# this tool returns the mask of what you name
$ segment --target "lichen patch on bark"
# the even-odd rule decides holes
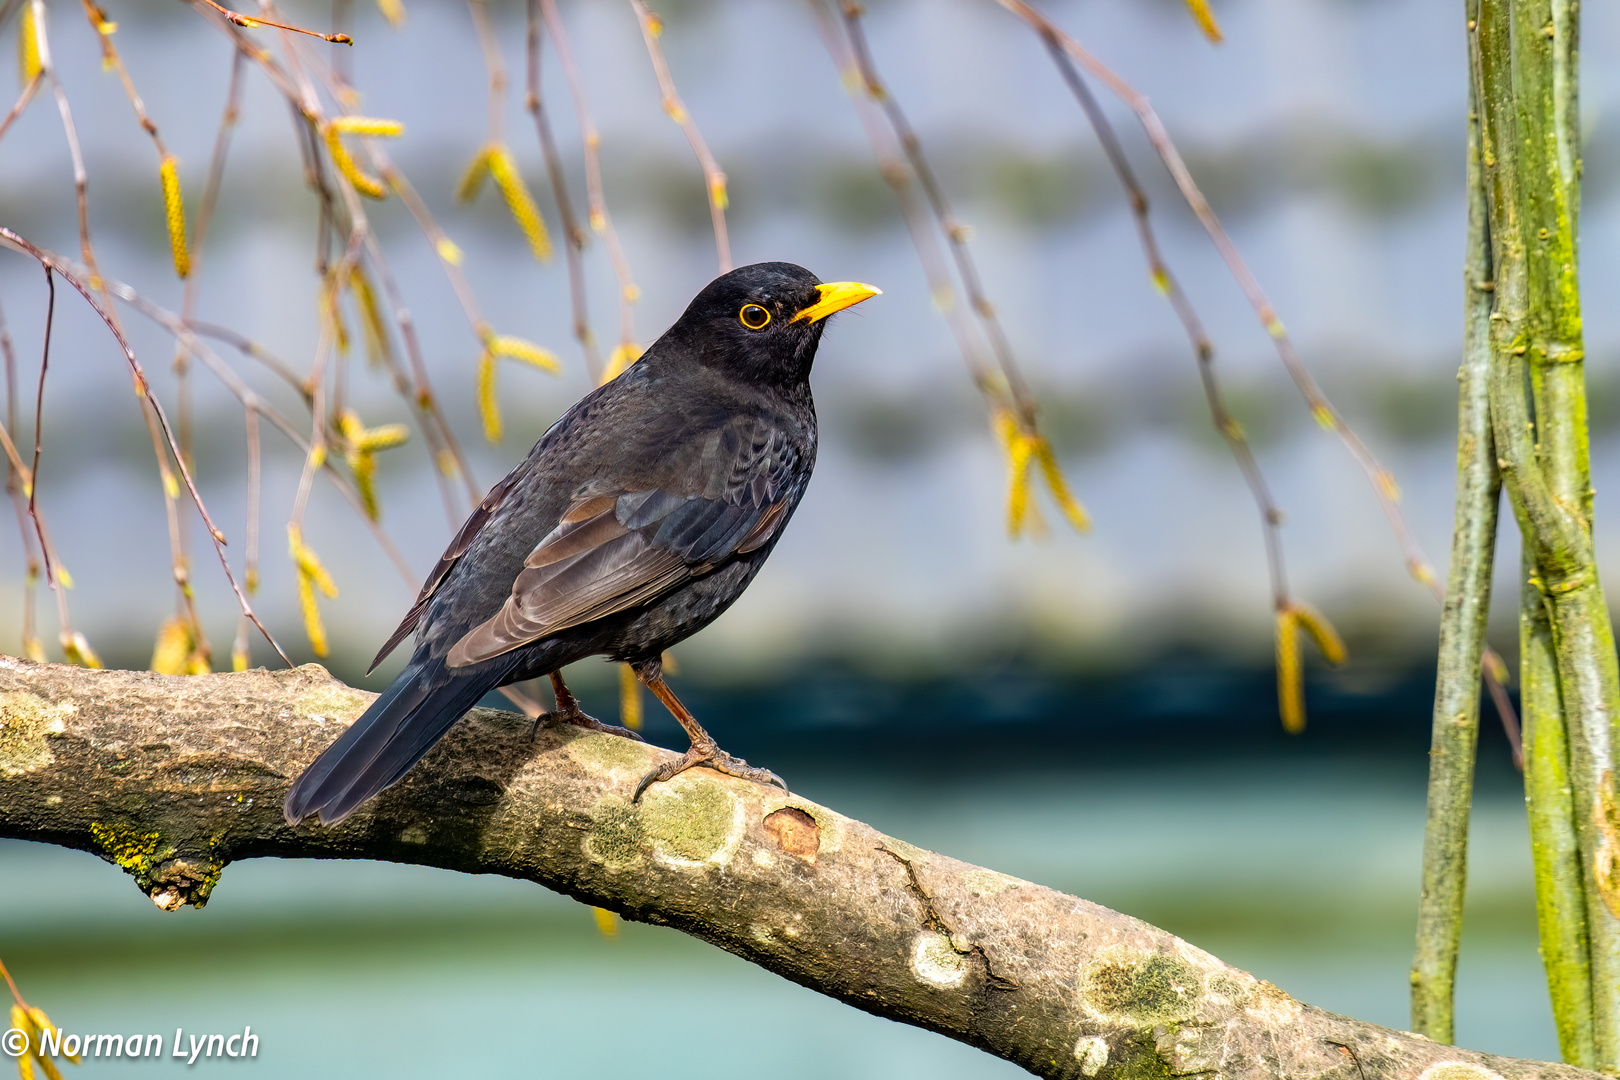
[[[1421,1074],[1419,1080],[1503,1080],[1500,1074],[1474,1063],[1458,1061],[1444,1061],[1432,1065]]]
[[[26,691],[0,692],[0,775],[18,775],[48,766],[55,759],[45,736],[65,730],[64,717],[76,710],[74,705],[53,703]]]
[[[967,976],[967,959],[956,950],[947,936],[934,930],[922,930],[913,940],[911,952],[911,968],[919,980],[937,987],[948,988],[960,985]]]
[[[1086,1077],[1095,1077],[1108,1062],[1109,1054],[1107,1041],[1100,1036],[1085,1036],[1078,1040],[1074,1049],[1074,1055],[1078,1062],[1081,1073]]]
[[[590,812],[591,826],[584,840],[583,849],[587,857],[610,868],[617,869],[628,867],[641,861],[645,832],[640,814],[627,800],[616,796],[608,796],[596,804]]]
[[[1159,953],[1141,954],[1122,949],[1107,951],[1082,968],[1077,988],[1082,1006],[1098,1017],[1135,1026],[1149,1026],[1179,1022],[1193,1016],[1205,988],[1202,973],[1193,965],[1176,956]]]
[[[603,733],[587,732],[568,740],[563,747],[564,753],[589,771],[607,770],[617,777],[637,778],[646,773],[652,762],[652,753],[646,745],[620,736]]]
[[[746,829],[740,800],[728,788],[726,783],[683,774],[647,792],[641,803],[643,826],[658,861],[678,866],[695,867],[707,863],[722,864],[729,861]]]
[[[295,699],[294,706],[297,712],[313,720],[347,725],[362,713],[373,697],[332,680],[328,685],[312,687]]]

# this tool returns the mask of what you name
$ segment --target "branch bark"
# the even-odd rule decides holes
[[[635,806],[627,798],[637,778],[668,751],[577,729],[541,729],[513,714],[476,709],[401,783],[337,828],[287,826],[279,808],[290,780],[373,696],[345,686],[317,667],[191,677],[83,669],[0,657],[0,834],[87,850],[123,867],[160,907],[201,906],[229,862],[256,856],[382,859],[528,879],[631,919],[672,926],[854,1007],[948,1035],[1047,1077],[1166,1077],[1492,1080],[1596,1078],[1577,1068],[1482,1055],[1315,1009],[1163,931],[1073,896],[919,849],[796,796],[696,769],[653,789]]]

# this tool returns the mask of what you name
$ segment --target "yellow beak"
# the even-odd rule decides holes
[[[815,322],[861,302],[873,296],[881,294],[881,290],[867,284],[856,282],[836,282],[817,285],[820,300],[796,314],[791,321],[804,321]]]

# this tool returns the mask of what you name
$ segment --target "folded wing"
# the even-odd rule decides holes
[[[644,604],[769,541],[802,491],[791,478],[797,475],[790,448],[779,437],[741,438],[727,431],[695,472],[681,478],[680,491],[665,487],[600,495],[577,500],[525,561],[501,610],[455,642],[445,661],[453,669],[487,660],[555,633]]]

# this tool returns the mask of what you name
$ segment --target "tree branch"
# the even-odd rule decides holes
[[[88,850],[125,868],[159,907],[201,906],[228,863],[253,856],[369,858],[524,878],[636,920],[675,927],[847,1004],[950,1036],[1048,1077],[1184,1076],[1444,1080],[1596,1077],[1581,1070],[1462,1051],[1313,1008],[1159,929],[1078,898],[913,847],[796,796],[695,769],[629,802],[635,780],[668,751],[574,728],[531,730],[526,718],[476,709],[406,779],[337,828],[287,826],[280,807],[288,782],[372,699],[316,667],[185,677],[40,664],[0,657],[0,835]]]

